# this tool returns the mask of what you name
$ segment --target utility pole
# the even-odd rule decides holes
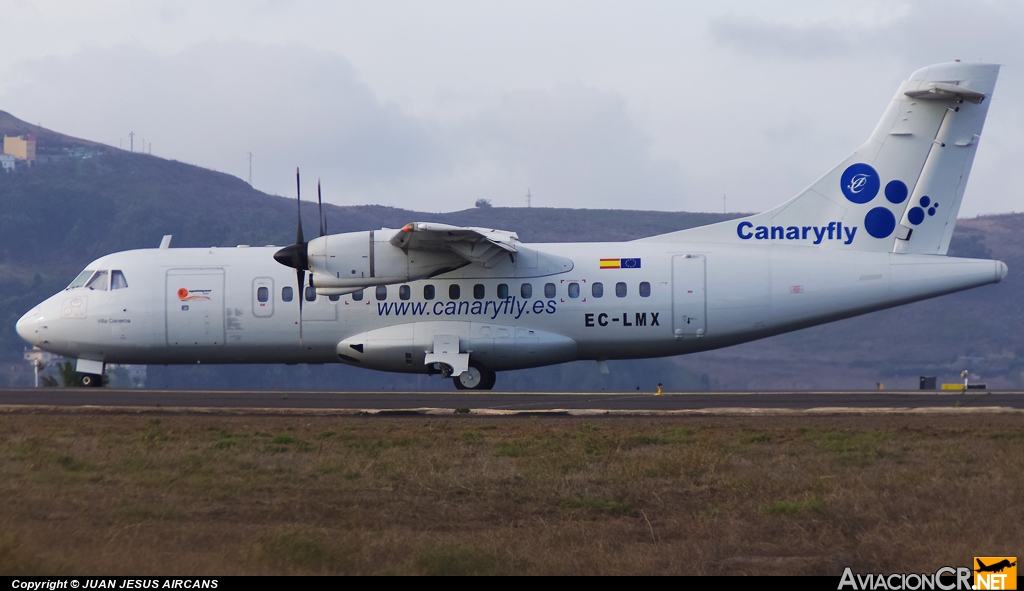
[[[726,198],[726,194],[723,194],[723,214],[727,213]]]
[[[526,196],[527,200],[527,206],[528,208],[532,207],[532,196],[529,188],[528,187],[528,192]]]
[[[133,131],[129,133],[130,141],[130,151],[134,153],[134,137],[135,133]]]
[[[247,157],[249,165],[249,170],[248,181],[250,185],[251,188],[252,184],[252,159],[253,155],[251,151],[247,153]]]

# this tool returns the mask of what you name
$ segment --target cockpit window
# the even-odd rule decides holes
[[[66,289],[71,289],[76,288],[83,287],[91,276],[93,275],[94,271],[88,269],[83,271],[70,283]]]
[[[128,284],[121,270],[113,270],[111,278],[111,289],[113,290],[124,289],[128,287]]]
[[[84,287],[89,289],[106,291],[108,288],[108,272],[104,270],[100,271],[97,271]]]

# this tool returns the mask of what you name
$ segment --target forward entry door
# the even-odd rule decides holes
[[[678,255],[673,257],[673,330],[676,337],[703,336],[706,331],[706,258],[702,255]]]
[[[224,307],[225,275],[223,268],[195,268],[191,269],[171,269],[167,270],[165,291],[167,342],[168,346],[214,346],[223,345],[225,341]]]

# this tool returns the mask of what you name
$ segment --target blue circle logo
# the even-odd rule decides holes
[[[864,163],[856,163],[848,167],[841,176],[841,188],[847,199],[854,203],[863,204],[870,202],[877,194],[880,188],[880,177],[873,167]]]
[[[886,184],[884,192],[886,197],[892,204],[899,204],[905,201],[909,192],[906,184],[899,180],[893,180]]]
[[[873,237],[878,239],[885,238],[891,235],[895,229],[896,225],[896,220],[894,215],[887,207],[875,207],[866,214],[864,221],[865,230]]]
[[[928,216],[934,216],[939,205],[937,202],[933,202],[928,196],[922,196],[919,201],[919,205],[909,209],[907,215],[907,220],[915,226],[920,224],[924,221],[926,210]]]

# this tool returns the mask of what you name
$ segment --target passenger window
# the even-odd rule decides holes
[[[106,291],[108,288],[108,271],[97,271],[90,281],[84,286],[89,289]]]
[[[364,295],[364,290],[359,290],[357,291],[352,293],[352,300],[355,301],[360,301],[363,299]]]
[[[257,289],[257,298],[258,302],[263,303],[267,302],[269,299],[269,288],[265,287],[266,286],[262,286]]]
[[[556,295],[556,289],[554,283],[546,283],[544,287],[544,291],[545,297],[550,298],[554,298]]]
[[[289,286],[284,286],[282,290],[281,298],[283,302],[291,302],[293,298],[293,294],[294,292],[293,288]]]
[[[411,288],[407,285],[402,285],[399,289],[399,296],[401,300],[409,300],[411,296]]]
[[[306,286],[304,292],[305,300],[309,302],[315,302],[317,295],[316,288],[312,286]]]
[[[449,286],[449,299],[454,300],[458,300],[460,297],[460,286],[457,284],[453,284]]]
[[[603,283],[597,282],[592,285],[592,296],[595,298],[599,298],[603,297]]]
[[[112,272],[111,283],[111,290],[124,289],[128,287],[126,279],[123,274],[121,270],[115,270]]]
[[[431,284],[426,284],[423,289],[423,296],[425,300],[433,300],[435,297],[435,286]]]
[[[639,295],[642,297],[649,297],[651,293],[651,286],[649,282],[641,282],[639,288]]]
[[[83,271],[70,283],[66,289],[70,289],[82,287],[85,285],[88,280],[93,274],[95,270],[87,270],[89,269]]]
[[[568,289],[568,294],[570,298],[578,298],[580,295],[580,287],[578,283],[574,282],[570,282]]]
[[[330,301],[335,302],[340,300],[340,295],[330,295],[329,298]]]
[[[523,283],[521,286],[521,298],[527,299],[532,297],[532,283]]]
[[[473,294],[475,299],[483,299],[485,296],[485,286],[482,284],[475,284],[473,290]]]
[[[622,282],[618,282],[616,285],[616,296],[620,298],[626,297],[627,293],[627,287],[626,283]]]
[[[380,285],[375,288],[375,294],[376,300],[381,301],[385,300],[387,297],[387,285]]]
[[[497,286],[497,297],[503,300],[509,298],[509,285],[502,283]]]

